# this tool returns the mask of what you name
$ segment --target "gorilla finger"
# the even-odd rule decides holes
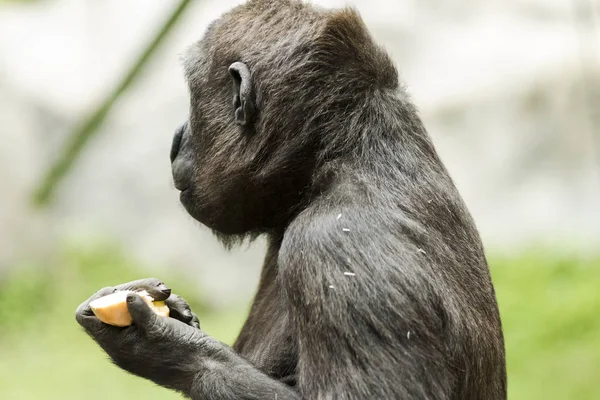
[[[122,284],[117,286],[117,290],[146,291],[154,300],[161,301],[165,300],[169,297],[171,293],[171,289],[166,286],[163,282],[155,278],[145,278]]]
[[[193,314],[193,318],[192,319],[189,323],[189,325],[195,328],[200,329],[200,323],[198,317],[195,315],[197,314],[191,313]]]
[[[157,314],[153,312],[146,302],[138,295],[134,293],[127,294],[127,306],[133,320],[133,324],[142,332],[150,335],[161,330],[162,324]]]
[[[170,312],[170,316],[175,319],[179,320],[187,324],[193,319],[193,313],[191,312],[189,304],[181,297],[177,295],[171,295],[165,302],[168,307]]]
[[[111,330],[116,330],[117,328],[106,324],[101,321],[93,315],[76,314],[76,319],[80,326],[82,326],[88,334],[95,338],[96,338],[106,333]]]

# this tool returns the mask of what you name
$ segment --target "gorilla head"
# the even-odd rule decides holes
[[[327,161],[347,152],[358,134],[343,130],[339,118],[348,119],[347,106],[364,90],[395,90],[398,85],[397,73],[387,55],[373,43],[359,16],[352,10],[327,11],[293,1],[254,0],[238,7],[211,24],[200,41],[192,46],[185,58],[185,69],[191,100],[189,120],[176,132],[171,155],[175,185],[181,192],[181,201],[190,215],[222,236],[251,236],[284,229],[294,215],[322,189],[315,175],[326,175]]]

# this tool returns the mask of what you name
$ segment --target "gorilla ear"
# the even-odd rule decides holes
[[[252,85],[250,72],[248,68],[244,63],[236,62],[229,67],[229,72],[233,81],[233,102],[235,121],[239,126],[247,126],[252,123],[255,113],[254,95]]]

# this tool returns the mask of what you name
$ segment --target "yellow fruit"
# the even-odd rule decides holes
[[[123,327],[132,325],[132,318],[128,310],[126,300],[127,294],[133,291],[120,291],[97,299],[90,302],[90,307],[95,315],[103,322],[114,326]],[[155,313],[160,316],[165,317],[169,317],[169,310],[164,301],[154,301],[152,297],[145,291],[137,292],[142,298]]]
[[[151,307],[155,313],[159,315],[159,316],[168,317],[169,315],[169,309],[167,305],[166,305],[164,301],[154,301],[152,306]]]

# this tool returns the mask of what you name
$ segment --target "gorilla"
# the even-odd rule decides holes
[[[103,289],[79,306],[75,319],[120,368],[196,400],[229,399],[403,399],[494,400],[507,399],[504,341],[495,293],[478,230],[399,79],[397,70],[385,51],[375,43],[355,9],[324,9],[295,0],[250,0],[216,19],[183,58],[190,97],[190,118],[176,131],[170,155],[175,186],[186,212],[213,231],[227,247],[262,236],[269,242],[257,292],[247,319],[233,348],[205,334],[187,303],[157,279],[145,279]],[[89,301],[121,289],[146,290],[157,299],[166,299],[172,317],[157,317],[135,292],[126,299],[134,324],[123,329],[103,324],[90,312]]]

